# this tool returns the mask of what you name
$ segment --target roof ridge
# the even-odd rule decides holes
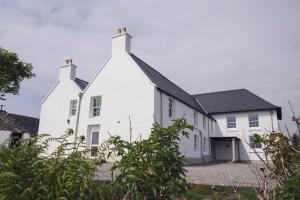
[[[213,92],[209,92],[196,94],[192,94],[192,96],[203,95],[208,94],[212,94],[225,92],[238,91],[243,90],[250,91],[244,88],[240,88],[242,89],[237,89],[225,90]]]
[[[194,98],[194,97],[179,86],[178,85],[174,83],[158,71],[145,62],[134,54],[133,53],[129,53],[132,54],[134,56],[142,62],[148,66],[162,76],[162,77],[170,82],[177,87],[190,96]]]
[[[18,114],[10,113],[7,112],[7,116],[12,115],[23,117],[31,118],[36,119],[40,120],[39,119],[39,118],[31,116],[23,115]]]

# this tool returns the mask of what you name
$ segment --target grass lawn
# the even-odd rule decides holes
[[[212,200],[230,199],[231,200],[235,199],[252,200],[257,200],[256,193],[254,189],[252,188],[248,188],[242,187],[237,189],[233,187],[224,186],[215,186],[197,185],[193,185],[190,190],[188,190],[184,196],[186,199],[195,200],[201,199]]]

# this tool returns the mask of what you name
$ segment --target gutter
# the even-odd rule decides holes
[[[81,91],[78,95],[79,96],[78,109],[76,121],[75,132],[74,136],[75,136],[74,140],[74,144],[76,142],[78,133],[79,119],[80,114],[81,102],[83,94]]]

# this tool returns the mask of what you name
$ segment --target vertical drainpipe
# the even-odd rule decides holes
[[[75,132],[74,136],[75,135],[74,141],[75,143],[77,138],[78,132],[79,121],[80,111],[81,105],[81,101],[83,94],[81,91],[78,95],[79,96],[78,109],[76,121]]]
[[[207,119],[208,122],[207,127],[208,125],[207,129],[208,127],[208,136],[207,140],[208,144],[208,149],[209,151],[208,152],[210,156],[211,152],[211,146],[210,142],[211,144],[210,139],[210,119],[208,118],[207,117],[208,121]]]

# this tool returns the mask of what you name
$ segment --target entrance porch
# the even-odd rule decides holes
[[[236,162],[240,160],[240,152],[239,147],[240,139],[236,137],[211,137],[211,148],[212,156],[213,160],[219,160]]]

